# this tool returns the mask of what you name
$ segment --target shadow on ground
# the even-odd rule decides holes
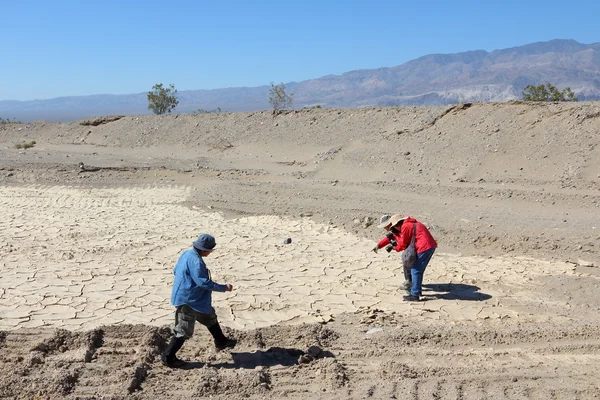
[[[422,284],[423,294],[426,298],[430,298],[450,300],[480,301],[490,299],[492,296],[488,294],[479,292],[480,288],[476,286],[472,285],[453,283],[446,283],[442,284]]]
[[[278,366],[289,366],[298,365],[300,356],[305,355],[306,352],[298,349],[277,347],[272,347],[267,350],[258,350],[250,352],[231,352],[233,362],[220,363],[216,364],[197,362],[187,362],[183,369],[192,369],[201,368],[206,365],[219,368],[236,368],[253,369],[259,366],[267,367]],[[325,358],[334,357],[333,353],[322,349],[317,358]]]

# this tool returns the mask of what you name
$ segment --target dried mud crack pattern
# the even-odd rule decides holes
[[[403,280],[397,256],[369,252],[373,242],[328,225],[318,224],[306,218],[295,220],[273,216],[256,216],[227,221],[220,214],[183,206],[191,189],[179,186],[86,189],[63,187],[26,186],[0,188],[0,272],[4,286],[0,290],[0,329],[59,327],[77,330],[118,323],[162,325],[171,323],[173,311],[169,303],[173,266],[177,258],[199,232],[210,232],[218,238],[218,247],[209,260],[214,279],[221,282],[233,282],[234,292],[215,294],[215,304],[223,324],[238,329],[250,329],[280,323],[327,321],[337,314],[369,307],[392,310],[404,316],[435,321],[481,320],[511,322],[531,320],[566,320],[574,300],[569,296],[547,300],[534,290],[546,278],[578,279],[574,265],[543,261],[522,257],[482,258],[437,253],[428,269],[424,294],[427,301],[419,304],[401,302],[398,286]],[[598,307],[594,305],[579,313],[579,318],[598,314]],[[282,244],[285,237],[293,237],[292,244]]]

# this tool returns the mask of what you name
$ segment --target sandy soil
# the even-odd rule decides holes
[[[600,103],[549,104],[504,103],[435,107],[300,110],[273,117],[270,112],[126,117],[64,123],[0,124],[0,398],[141,399],[236,398],[583,399],[600,397],[599,361],[600,197]],[[213,297],[221,322],[240,343],[232,352],[216,353],[202,326],[181,351],[182,357],[192,362],[187,370],[169,370],[157,358],[169,336],[174,311],[169,303],[172,268],[180,252],[202,231],[216,235],[219,249],[207,260],[216,281],[233,283],[235,291]],[[440,246],[425,275],[424,302],[404,302],[398,286],[402,281],[399,254],[369,252],[383,232],[375,227],[382,212],[412,215],[428,225]],[[36,140],[32,149],[16,150],[14,144]]]

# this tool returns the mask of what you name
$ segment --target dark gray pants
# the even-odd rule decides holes
[[[411,282],[412,281],[411,268],[403,265],[403,271],[405,279],[405,281]]]
[[[197,312],[187,305],[183,305],[178,307],[177,307],[175,315],[175,325],[174,332],[176,337],[183,337],[188,339],[193,335],[194,331],[195,323],[198,322],[208,328],[210,328],[218,324],[217,314],[205,314]]]

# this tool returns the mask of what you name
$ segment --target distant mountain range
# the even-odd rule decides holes
[[[286,83],[287,93],[294,93],[294,108],[317,105],[344,108],[349,107],[407,105],[439,105],[463,102],[501,102],[517,99],[525,85],[550,82],[561,89],[569,86],[580,100],[600,100],[600,43],[582,44],[572,40],[559,39],[489,52],[481,50],[452,54],[433,54],[424,56],[395,67],[351,71],[340,75],[331,75],[304,81]],[[120,114],[125,115],[148,114],[146,92],[137,94],[119,95],[99,95],[64,97],[45,100],[17,101],[0,101],[0,117],[28,121],[36,120],[65,121],[103,115]],[[248,111],[269,109],[269,85],[255,87],[244,87],[208,90],[178,91],[179,105],[174,112],[187,113],[199,110]]]

